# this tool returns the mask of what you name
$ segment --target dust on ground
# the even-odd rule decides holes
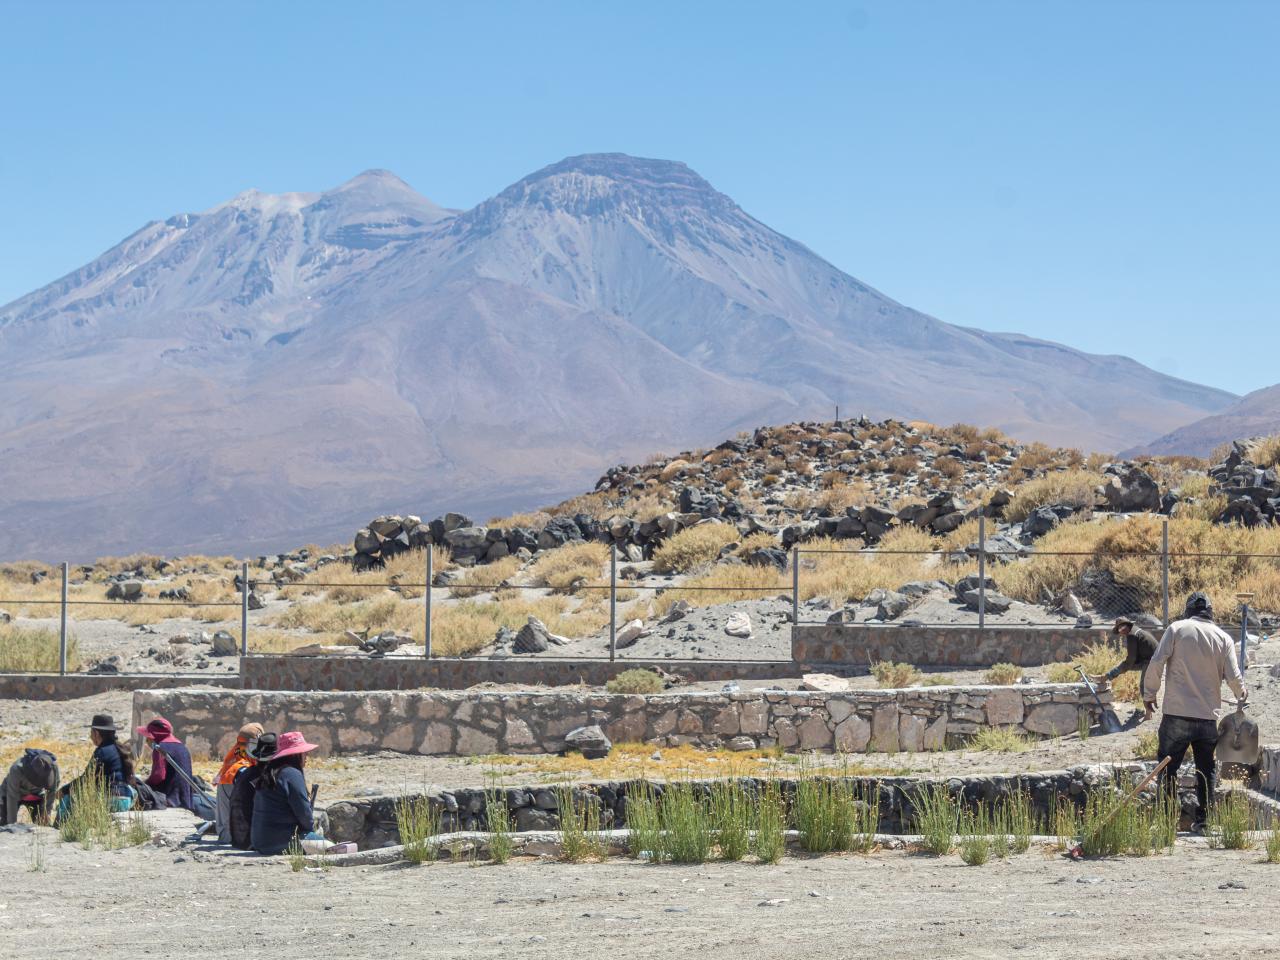
[[[217,856],[153,845],[91,852],[56,840],[52,831],[42,829],[44,870],[33,871],[30,833],[0,834],[0,956],[15,960],[94,956],[105,960],[225,955],[357,958],[427,955],[436,958],[561,958],[582,953],[620,958],[699,957],[758,960],[826,955],[888,958],[1066,956],[1080,959],[1280,957],[1280,934],[1274,924],[1280,866],[1263,863],[1259,851],[1224,851],[1180,844],[1169,856],[1074,862],[1040,848],[980,867],[965,867],[957,856],[934,858],[897,850],[864,855],[789,856],[773,867],[754,864],[653,865],[624,860],[572,865],[521,859],[502,866],[446,863],[339,868],[294,873],[281,860]]]

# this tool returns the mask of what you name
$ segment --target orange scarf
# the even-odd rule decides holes
[[[237,773],[241,770],[255,765],[256,761],[249,757],[244,749],[247,742],[246,738],[238,737],[236,742],[228,752],[225,757],[221,768],[214,780],[214,784],[231,784],[234,780]]]

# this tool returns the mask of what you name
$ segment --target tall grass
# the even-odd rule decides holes
[[[714,831],[711,813],[692,783],[678,782],[667,786],[659,803],[661,819],[665,832],[665,853],[670,861],[676,863],[702,863],[709,859],[713,843]]]
[[[109,849],[123,845],[121,831],[112,814],[112,795],[104,775],[98,768],[93,767],[71,784],[70,807],[67,813],[58,819],[57,826],[61,840],[70,843],[79,843],[86,849],[92,849],[96,845]]]
[[[51,630],[2,624],[0,628],[0,672],[57,672],[59,668],[59,634]],[[68,632],[67,659],[68,670],[78,670],[80,665],[78,643],[74,634]]]
[[[739,778],[714,782],[710,792],[711,821],[720,858],[727,861],[738,861],[743,859],[749,851],[755,805]]]
[[[435,861],[439,855],[439,846],[432,841],[441,831],[441,811],[424,796],[411,797],[405,796],[395,801],[394,812],[399,836],[404,849],[405,860],[418,864]]]
[[[602,575],[603,568],[608,559],[608,547],[602,543],[591,542],[578,544],[568,544],[557,549],[541,553],[530,569],[536,582],[558,593],[573,593],[581,582],[598,583]]]
[[[739,539],[737,528],[730,524],[714,522],[704,522],[681,530],[658,546],[653,555],[653,569],[660,573],[685,573],[716,560],[723,548]]]
[[[1280,820],[1277,820],[1272,826],[1271,830],[1267,837],[1265,849],[1266,853],[1266,862],[1274,864],[1280,862]]]
[[[943,856],[950,852],[954,845],[955,836],[959,828],[960,810],[956,799],[943,784],[927,784],[920,787],[915,799],[914,827],[922,837],[922,849],[937,856]]]
[[[628,786],[624,808],[626,825],[628,829],[628,846],[630,856],[637,859],[646,858],[656,861],[661,859],[663,842],[657,798],[653,785],[647,780],[633,782]]]
[[[857,808],[851,784],[844,780],[802,776],[797,785],[793,805],[793,816],[796,828],[800,834],[800,845],[806,852],[817,853],[848,850],[853,844],[853,833]]]
[[[1074,469],[1063,471],[1053,471],[1022,483],[1013,490],[1013,497],[1005,510],[1005,518],[1012,522],[1021,522],[1037,507],[1053,504],[1067,504],[1079,509],[1089,509],[1095,505],[1095,488],[1105,481],[1101,474],[1086,470]]]
[[[992,835],[993,831],[989,816],[984,806],[967,812],[962,815],[959,827],[961,835],[958,844],[961,858],[967,866],[980,866],[988,862],[993,846]]]
[[[1033,747],[1036,741],[1032,738],[1022,733],[1015,727],[983,727],[969,740],[968,747],[973,750],[1001,753],[1014,753],[1025,752]]]
[[[504,791],[493,782],[485,789],[485,802],[486,824],[490,835],[489,840],[490,859],[496,864],[505,864],[513,854],[512,823]]]
[[[768,864],[777,863],[785,852],[786,806],[780,790],[775,783],[769,782],[760,793],[757,807],[752,851],[760,862]]]
[[[1243,791],[1232,789],[1216,802],[1212,804],[1207,819],[1209,847],[1236,850],[1248,849],[1253,845],[1248,833],[1253,825],[1253,815],[1247,795]]]
[[[565,784],[556,789],[561,835],[561,858],[566,862],[579,862],[589,859],[603,860],[607,858],[609,845],[600,828],[600,800],[587,790],[580,795],[571,785]]]

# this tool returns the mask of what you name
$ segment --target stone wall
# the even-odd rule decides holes
[[[254,719],[274,731],[300,729],[327,754],[367,753],[380,750],[429,755],[461,755],[556,753],[564,750],[564,736],[576,727],[598,723],[613,741],[739,749],[778,745],[787,750],[906,752],[942,749],[949,740],[970,736],[985,726],[1011,726],[1039,736],[1075,732],[1081,715],[1093,718],[1097,708],[1081,685],[933,687],[832,693],[757,691],[728,694],[692,692],[645,696],[596,693],[436,691],[354,693],[180,690],[136,691],[132,702],[135,727],[158,713],[169,719],[196,755],[223,755],[242,723]]]
[[[1280,795],[1280,745],[1261,747],[1262,756],[1259,772],[1259,780],[1261,788],[1275,794]]]
[[[555,686],[582,684],[601,686],[622,671],[639,668],[660,669],[675,673],[692,682],[781,678],[801,676],[798,665],[790,661],[643,660],[638,659],[594,660],[547,657],[473,658],[373,658],[354,656],[303,657],[280,655],[256,655],[240,658],[244,689],[267,690],[390,690],[431,688],[460,690],[483,682]]]
[[[807,667],[825,669],[840,665],[866,668],[867,663],[881,661],[906,662],[917,666],[988,667],[995,663],[1006,662],[1024,666],[1036,666],[1069,660],[1095,642],[1106,639],[1108,634],[1103,630],[990,627],[980,630],[975,627],[874,626],[823,624],[799,624],[792,630],[792,659]]]
[[[937,781],[898,777],[871,778],[859,777],[846,779],[858,800],[876,798],[878,814],[877,832],[890,834],[915,833],[914,810],[921,790],[944,781],[948,790],[969,807],[976,807],[1019,792],[1028,796],[1041,831],[1045,829],[1058,804],[1068,802],[1081,806],[1090,791],[1115,782],[1132,783],[1153,765],[1136,762],[1014,775],[974,776]],[[508,821],[517,832],[559,829],[559,807],[564,794],[553,785],[506,786],[492,793],[476,788],[440,789],[421,795],[440,812],[442,832],[488,829],[487,810],[491,795],[507,807]],[[326,808],[328,823],[326,835],[337,842],[356,841],[362,851],[399,843],[395,809],[399,796],[377,796],[337,801]],[[598,806],[602,828],[626,826],[626,800],[640,789],[647,795],[661,795],[664,783],[635,780],[591,784],[574,788],[575,806],[588,803]],[[796,780],[778,779],[769,781],[786,797],[794,796]],[[761,781],[746,777],[739,781],[750,796],[759,792]],[[693,783],[695,791],[704,792],[709,788],[708,780]],[[1194,785],[1184,788],[1190,804],[1194,802]]]
[[[67,700],[96,695],[104,692],[204,685],[219,687],[240,687],[240,679],[236,676],[211,676],[206,674],[0,674],[0,699],[51,700]]]

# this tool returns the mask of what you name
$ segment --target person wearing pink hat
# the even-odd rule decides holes
[[[292,731],[278,734],[276,750],[261,775],[253,802],[251,833],[251,847],[260,854],[273,855],[283,853],[296,838],[307,853],[338,852],[335,845],[329,843],[315,829],[312,802],[303,773],[306,755],[318,746],[308,742],[300,732]]]
[[[205,820],[213,820],[216,812],[212,803],[200,790],[192,788],[195,783],[190,752],[184,743],[175,736],[170,721],[157,715],[146,724],[136,728],[136,732],[152,745],[151,772],[145,782],[155,796],[158,803],[167,808],[186,808]]]

